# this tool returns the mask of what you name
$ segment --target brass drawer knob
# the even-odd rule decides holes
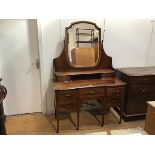
[[[149,79],[145,78],[143,80],[147,81]]]
[[[145,92],[147,91],[147,89],[143,89],[140,91]]]
[[[119,93],[121,91],[116,91],[113,93]]]
[[[65,105],[65,108],[70,108],[72,106],[68,105]]]
[[[95,94],[95,92],[88,92],[88,94]]]
[[[66,97],[70,97],[72,96],[68,94],[66,95],[64,96]]]

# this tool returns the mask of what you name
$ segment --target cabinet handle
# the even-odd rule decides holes
[[[147,91],[147,89],[143,89],[140,91],[145,92]]]
[[[95,92],[88,92],[88,94],[95,94]]]
[[[113,93],[119,93],[121,91],[116,91]]]
[[[71,95],[67,94],[69,95],[65,95],[65,97],[71,97]]]
[[[66,105],[65,108],[70,108],[71,106],[70,105]]]

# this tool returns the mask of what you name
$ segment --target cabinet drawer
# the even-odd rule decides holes
[[[75,90],[64,90],[62,91],[58,91],[56,92],[57,98],[57,102],[72,102],[76,101],[77,91]]]
[[[115,87],[111,88],[107,88],[107,96],[111,98],[115,98],[122,97],[123,94],[124,96],[124,88],[122,87]]]
[[[133,76],[135,77],[131,77],[131,82],[134,84],[150,84],[155,83],[155,76]]]
[[[145,114],[147,109],[147,101],[152,100],[154,100],[155,98],[154,94],[139,94],[135,95],[130,95],[129,97],[128,104],[125,106],[127,106],[126,109],[126,113],[129,115],[133,115],[138,114],[136,115],[141,114]]]
[[[150,93],[154,93],[155,91],[155,85],[136,85],[132,86],[132,94],[137,94]]]
[[[80,94],[79,92],[80,96],[81,99],[86,98],[92,98],[101,97],[105,95],[105,89],[102,87],[98,88],[97,87],[93,88],[88,88],[80,89]]]

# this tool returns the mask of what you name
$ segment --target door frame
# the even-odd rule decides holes
[[[42,112],[43,114],[47,114],[47,101],[46,86],[45,82],[44,69],[44,62],[43,49],[42,36],[41,25],[37,19],[36,18],[37,25],[36,23],[37,27],[38,37],[37,36],[38,40],[39,52],[38,50],[39,54],[40,66],[40,86],[41,88],[40,87],[41,91],[41,106]]]

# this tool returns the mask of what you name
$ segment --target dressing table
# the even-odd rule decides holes
[[[77,118],[76,129],[79,130],[79,119],[80,107],[84,102],[86,100],[96,99],[101,105],[102,109],[102,119],[101,126],[105,125],[104,124],[104,118],[105,112],[110,106],[119,107],[120,111],[120,118],[119,123],[121,123],[123,104],[124,103],[125,83],[115,77],[115,70],[112,66],[112,58],[106,55],[101,40],[101,30],[95,23],[87,21],[80,21],[71,23],[71,25],[65,29],[65,37],[64,48],[60,56],[53,60],[54,72],[54,77],[53,88],[55,91],[55,111],[57,122],[57,134],[59,131],[59,112],[77,112]]]

